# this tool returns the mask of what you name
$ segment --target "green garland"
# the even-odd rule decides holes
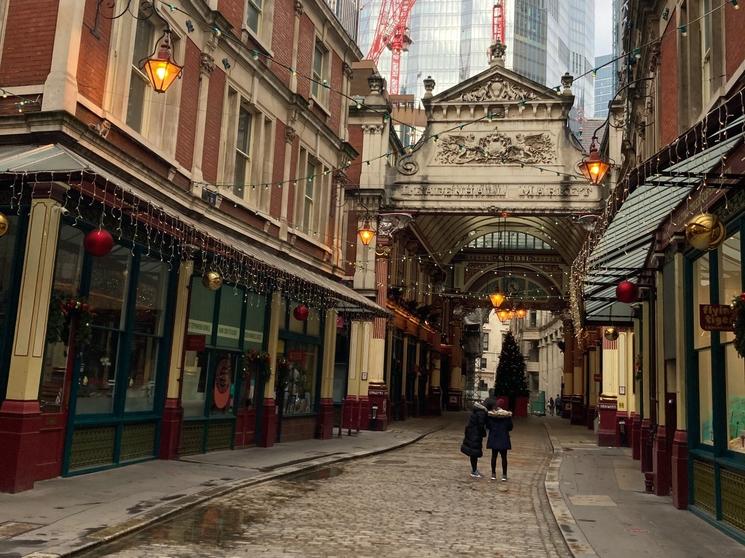
[[[737,352],[741,357],[745,358],[745,293],[743,293],[738,297],[734,298],[731,306],[734,311],[734,330],[735,338],[734,345]]]
[[[74,339],[76,351],[80,352],[89,346],[92,338],[92,323],[94,315],[89,305],[84,298],[79,299],[65,298],[59,291],[54,291],[51,297],[46,339],[48,343],[62,342],[66,344],[69,342],[71,321],[74,315],[79,317]]]

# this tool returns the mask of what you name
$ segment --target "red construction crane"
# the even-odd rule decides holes
[[[392,52],[389,91],[393,94],[399,94],[399,88],[401,53],[407,51],[412,41],[408,34],[408,22],[415,0],[383,0],[380,11],[374,37],[366,58],[378,62],[383,49],[387,48]]]
[[[500,44],[505,44],[506,40],[505,35],[505,17],[503,1],[501,0],[496,0],[493,9],[492,34],[492,40],[493,44],[502,43]]]

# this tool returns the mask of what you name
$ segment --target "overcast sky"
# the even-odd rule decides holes
[[[599,56],[612,53],[612,36],[611,32],[612,26],[612,0],[595,0],[595,55]]]

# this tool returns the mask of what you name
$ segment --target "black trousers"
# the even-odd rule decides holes
[[[492,449],[491,464],[492,475],[496,475],[496,467],[497,455],[501,455],[502,472],[503,476],[507,476],[507,467],[508,463],[507,459],[507,455],[508,449],[502,449],[498,450],[496,449]]]
[[[472,473],[473,472],[477,471],[477,466],[478,458],[474,456],[470,456],[470,461],[472,469]]]

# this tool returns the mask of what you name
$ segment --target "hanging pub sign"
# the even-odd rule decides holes
[[[701,329],[707,331],[734,331],[734,320],[735,318],[734,311],[729,305],[713,304],[701,304],[699,307],[700,312],[699,317]]]

